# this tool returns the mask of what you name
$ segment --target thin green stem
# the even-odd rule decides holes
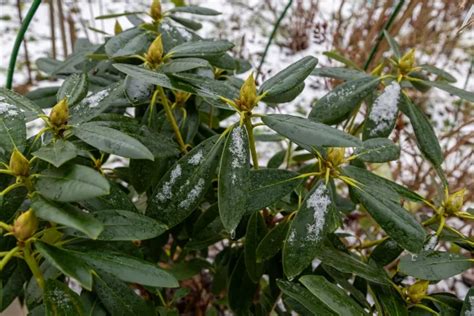
[[[185,153],[187,152],[186,146],[183,139],[181,134],[177,123],[175,118],[173,114],[167,98],[162,87],[157,87],[158,90],[160,95],[161,101],[163,105],[167,118],[174,132],[182,152]]]
[[[26,32],[33,17],[42,1],[43,0],[34,0],[18,32],[10,58],[7,74],[6,89],[12,89],[13,78],[16,62],[20,47],[23,41]]]
[[[392,13],[384,26],[380,31],[375,44],[372,49],[366,62],[364,65],[364,70],[368,69],[375,55],[382,40],[384,36],[384,30],[388,30],[393,23],[395,19],[402,7],[405,1],[404,0],[400,0],[396,7],[394,9]]]
[[[0,220],[0,228],[4,230],[9,232],[12,231],[12,226],[4,222],[1,222]]]
[[[154,110],[155,110],[156,103],[156,99],[159,92],[159,91],[160,90],[156,89],[153,94],[152,97],[150,104],[149,110],[148,113],[148,127],[151,127],[152,119]]]
[[[40,288],[43,289],[45,285],[43,275],[36,260],[35,259],[32,255],[31,250],[31,243],[32,242],[28,241],[25,244],[24,251],[23,249],[24,258],[32,273]]]
[[[253,128],[251,118],[251,113],[250,115],[245,117],[244,119],[244,123],[246,127],[248,134],[250,151],[251,151],[252,160],[254,169],[259,169],[258,161],[258,157],[256,149],[255,140],[253,132]]]
[[[0,271],[2,271],[5,266],[14,255],[19,251],[19,247],[15,247],[8,252],[6,254],[0,262]]]
[[[274,25],[272,32],[269,38],[265,48],[259,65],[257,69],[255,80],[257,80],[259,75],[261,71],[262,65],[263,65],[270,46],[275,36],[281,22],[285,16],[293,1],[294,0],[289,0],[286,6]]]

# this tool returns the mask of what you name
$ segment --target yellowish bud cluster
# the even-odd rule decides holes
[[[161,64],[163,59],[163,54],[164,52],[163,45],[161,37],[161,33],[152,43],[149,47],[147,53],[145,53],[146,64],[152,68],[155,68]]]
[[[31,237],[37,231],[39,222],[33,211],[30,209],[27,211],[22,213],[14,222],[12,232],[16,239],[20,241],[24,241]]]
[[[455,215],[460,212],[461,212],[464,201],[465,189],[456,192],[447,196],[447,197],[443,203],[444,212],[450,215]]]
[[[68,121],[69,117],[69,108],[68,103],[66,98],[64,98],[55,105],[52,109],[49,117],[49,121],[54,128],[59,129],[60,129],[66,125]]]
[[[426,294],[428,289],[429,281],[422,280],[415,282],[413,285],[409,286],[406,290],[406,294],[410,301],[412,303],[416,304],[420,302]]]
[[[333,167],[336,167],[344,163],[345,159],[345,149],[343,148],[330,148],[327,152],[327,161],[330,162]]]
[[[404,55],[400,59],[398,63],[399,69],[401,74],[406,74],[412,71],[415,66],[415,51],[416,50],[412,49]]]
[[[122,32],[123,30],[123,29],[121,25],[118,20],[115,21],[114,30],[114,34],[116,35]]]
[[[158,21],[162,18],[162,14],[161,1],[159,0],[153,0],[153,1],[150,7],[150,15],[153,19],[154,21]]]
[[[15,176],[20,176],[27,177],[29,174],[30,168],[28,159],[17,149],[15,148],[12,153],[10,159],[9,163],[9,167],[10,171],[12,171]]]
[[[256,83],[252,72],[249,77],[245,81],[242,86],[240,90],[240,94],[239,98],[236,102],[238,108],[242,111],[251,111],[255,106],[258,103],[259,99],[257,95]]]

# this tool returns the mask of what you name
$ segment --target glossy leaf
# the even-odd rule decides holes
[[[331,283],[327,279],[322,276],[314,275],[305,275],[298,280],[315,296],[333,311],[340,315],[367,315],[363,308],[347,295],[342,289]]]
[[[276,255],[283,247],[283,243],[287,235],[290,224],[288,221],[283,221],[278,224],[265,235],[258,245],[256,251],[256,255],[257,261],[264,261],[269,259]]]
[[[214,175],[223,141],[216,136],[209,139],[203,142],[174,164],[162,178],[156,187],[152,198],[148,205],[146,213],[150,217],[155,218],[162,222],[170,228],[180,223],[187,218],[198,205],[201,199],[207,191]]]
[[[265,93],[267,97],[275,97],[295,88],[300,85],[306,79],[316,66],[318,61],[317,59],[311,56],[307,56],[294,63],[276,74],[276,75],[267,80],[261,85],[259,90],[259,94]],[[261,101],[266,101],[265,96]]]
[[[66,98],[69,106],[73,106],[79,102],[87,95],[88,89],[88,80],[86,72],[81,74],[74,74],[67,78],[61,86],[57,93],[57,103],[65,98]]]
[[[73,278],[79,282],[82,287],[88,290],[92,290],[92,268],[80,258],[73,255],[67,250],[60,248],[38,241],[35,242],[35,247],[44,258],[63,273]]]
[[[314,105],[308,117],[314,121],[332,125],[343,121],[350,112],[377,87],[380,81],[380,78],[368,77],[364,77],[348,81],[338,86],[317,101]]]
[[[167,54],[173,58],[194,57],[206,57],[219,56],[223,54],[235,45],[225,40],[220,40],[210,41],[200,40],[202,41],[191,42],[187,42],[176,46],[171,49]]]
[[[25,117],[23,111],[18,108],[14,105],[2,101],[1,96],[0,97],[0,161],[8,162],[13,151],[16,147],[20,151],[24,151],[26,140],[26,132]]]
[[[33,153],[34,156],[51,164],[57,168],[61,167],[65,163],[73,159],[78,155],[78,151],[75,145],[68,141],[61,139],[56,140],[47,145],[42,147]]]
[[[84,308],[82,303],[78,294],[73,291],[65,284],[56,280],[50,279],[45,282],[44,296],[43,301],[44,299],[45,309],[46,315],[82,315],[84,312]]]
[[[408,308],[404,299],[396,289],[391,285],[386,286],[375,284],[371,284],[370,286],[384,313],[384,315],[397,316],[409,316]]]
[[[325,236],[333,228],[333,216],[336,211],[334,202],[332,200],[331,188],[326,186],[323,181],[318,181],[307,194],[290,226],[283,248],[283,269],[286,276],[292,278],[299,274],[312,262],[321,246]]]
[[[189,6],[178,6],[167,11],[169,12],[173,12],[188,13],[192,14],[201,15],[211,16],[220,15],[221,13],[212,9],[204,7],[196,6],[193,5]]]
[[[221,159],[218,180],[218,201],[220,217],[225,229],[233,235],[237,226],[248,209],[248,202],[249,196],[248,192],[250,183],[250,170],[249,147],[247,132],[244,126],[235,125],[227,136]]]
[[[396,145],[390,140],[386,138],[373,138],[367,140],[363,142],[363,146],[356,149],[355,153],[358,157],[360,159],[366,162],[376,163],[380,163],[395,160],[400,157],[400,147]]]
[[[461,315],[470,315],[471,312],[471,315],[474,311],[474,288],[471,288],[466,295],[462,308]]]
[[[108,194],[109,192],[109,183],[103,176],[93,169],[91,168],[80,165],[73,165],[55,169],[49,169],[42,172],[38,177],[36,184],[36,188],[40,194],[49,199],[56,201],[65,202],[78,201]]]
[[[389,33],[387,30],[383,30],[384,35],[394,55],[397,59],[399,59],[403,56],[402,55],[400,48],[398,44],[395,40]]]
[[[423,79],[422,83],[426,84],[433,87],[443,90],[449,93],[471,102],[474,102],[474,92],[461,89],[443,82],[439,81],[424,81]]]
[[[258,282],[264,271],[261,263],[257,261],[256,252],[257,247],[259,242],[263,237],[266,231],[266,225],[264,219],[260,213],[261,212],[255,212],[251,215],[247,225],[246,234],[245,238],[244,257],[245,264],[247,272],[250,278],[254,283],[258,283]]]
[[[75,136],[88,144],[105,152],[128,158],[154,160],[154,157],[147,147],[137,140],[117,130],[107,127],[102,126],[94,122],[82,124],[73,130]]]
[[[4,88],[0,88],[0,112],[4,112],[5,109],[15,109],[23,113],[27,121],[30,121],[37,118],[39,114],[43,114],[42,109],[33,102],[27,98],[11,90]]]
[[[313,70],[311,75],[317,76],[326,77],[348,81],[360,78],[368,77],[369,75],[359,70],[354,69],[350,68],[340,67],[321,67]]]
[[[32,200],[31,206],[34,211],[36,216],[44,220],[67,226],[82,232],[91,238],[95,239],[100,235],[104,228],[101,222],[96,219],[89,213],[87,213],[69,204],[61,204],[48,201],[37,194]]]
[[[160,66],[159,70],[164,73],[175,73],[182,72],[204,67],[211,67],[208,61],[204,59],[196,58],[179,58],[171,61]]]
[[[438,76],[440,78],[445,80],[450,83],[454,83],[457,81],[456,78],[446,71],[440,68],[439,68],[432,65],[423,64],[425,65],[420,65],[420,66],[422,69],[427,71]]]
[[[361,141],[353,136],[345,133],[332,127],[303,118],[289,115],[279,114],[273,114],[262,117],[262,120],[266,125],[280,134],[299,144],[309,147],[316,147],[320,146],[327,147],[357,147],[362,145]]]
[[[434,251],[430,251],[426,252],[423,252],[417,255],[406,255],[401,258],[399,267],[401,272],[420,279],[434,281],[442,280],[461,273],[471,268],[472,264],[465,256],[453,253]]]

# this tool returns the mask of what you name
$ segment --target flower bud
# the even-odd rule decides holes
[[[150,66],[155,67],[161,64],[163,55],[163,46],[161,38],[161,33],[152,43],[149,47],[147,53],[145,54],[145,58],[147,62]]]
[[[444,203],[444,206],[445,212],[451,215],[460,212],[463,205],[465,192],[465,188],[461,190],[456,192],[448,196]]]
[[[327,160],[335,167],[340,165],[344,162],[345,150],[344,148],[329,148],[327,152]]]
[[[64,98],[53,107],[49,117],[50,123],[55,127],[60,127],[66,125],[69,118],[69,109],[68,105],[67,100],[68,99]]]
[[[162,18],[162,14],[161,1],[159,0],[153,0],[153,1],[150,7],[150,16],[156,21],[160,20]]]
[[[412,285],[408,287],[407,291],[407,295],[411,302],[417,304],[415,303],[419,303],[426,294],[428,288],[429,282],[430,281],[421,280],[416,282]]]
[[[404,55],[399,61],[399,67],[402,73],[408,73],[413,69],[415,62],[415,51],[416,50],[412,49]]]
[[[10,158],[9,165],[9,170],[13,172],[15,176],[28,176],[29,174],[29,162],[26,158],[19,150],[15,148],[12,153]]]
[[[118,20],[115,21],[114,30],[114,34],[116,35],[122,32],[123,31],[122,27],[119,22]]]
[[[38,220],[33,211],[31,209],[21,214],[15,221],[13,225],[13,234],[18,240],[23,241],[29,238],[37,231],[38,227]]]
[[[239,106],[241,110],[246,110],[250,111],[256,104],[258,102],[256,85],[255,80],[253,76],[253,71],[248,78],[245,81],[242,86],[240,90],[240,96],[238,102]]]

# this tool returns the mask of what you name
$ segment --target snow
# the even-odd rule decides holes
[[[326,220],[326,216],[328,207],[331,203],[331,200],[326,187],[322,182],[317,189],[310,195],[306,202],[306,207],[313,211],[313,222],[306,225],[307,231],[306,240],[311,241],[318,241],[321,237],[320,235],[324,227]]]
[[[180,202],[179,207],[183,208],[187,208],[193,203],[194,203],[199,196],[202,192],[204,188],[205,182],[201,177],[195,187],[191,189],[186,197],[186,199]]]
[[[5,99],[4,97],[0,97],[0,115],[7,117],[5,118],[16,116],[22,111],[15,106],[11,104],[5,102],[4,103]]]
[[[230,136],[231,138],[230,150],[233,155],[232,164],[232,168],[236,168],[243,167],[241,166],[245,163],[246,157],[246,152],[244,146],[244,139],[245,135],[243,127],[239,126],[234,128]]]
[[[377,135],[378,132],[386,130],[394,121],[398,112],[398,101],[400,97],[400,85],[395,81],[388,85],[385,89],[381,95],[376,99],[372,108],[369,115],[369,119],[375,123],[375,127],[371,130],[370,135]]]
[[[172,195],[172,188],[175,183],[182,173],[182,169],[180,165],[178,163],[173,170],[171,172],[169,181],[166,181],[163,185],[161,192],[160,192],[155,196],[157,197],[159,201],[163,202],[169,199],[171,199]]]
[[[203,160],[204,157],[203,152],[204,151],[200,150],[198,152],[191,157],[188,161],[189,164],[192,165],[196,166],[200,164]]]
[[[85,104],[87,108],[93,108],[97,107],[102,100],[109,95],[109,93],[110,89],[103,89],[105,90],[101,90],[94,94],[92,94],[84,99],[81,103]]]

